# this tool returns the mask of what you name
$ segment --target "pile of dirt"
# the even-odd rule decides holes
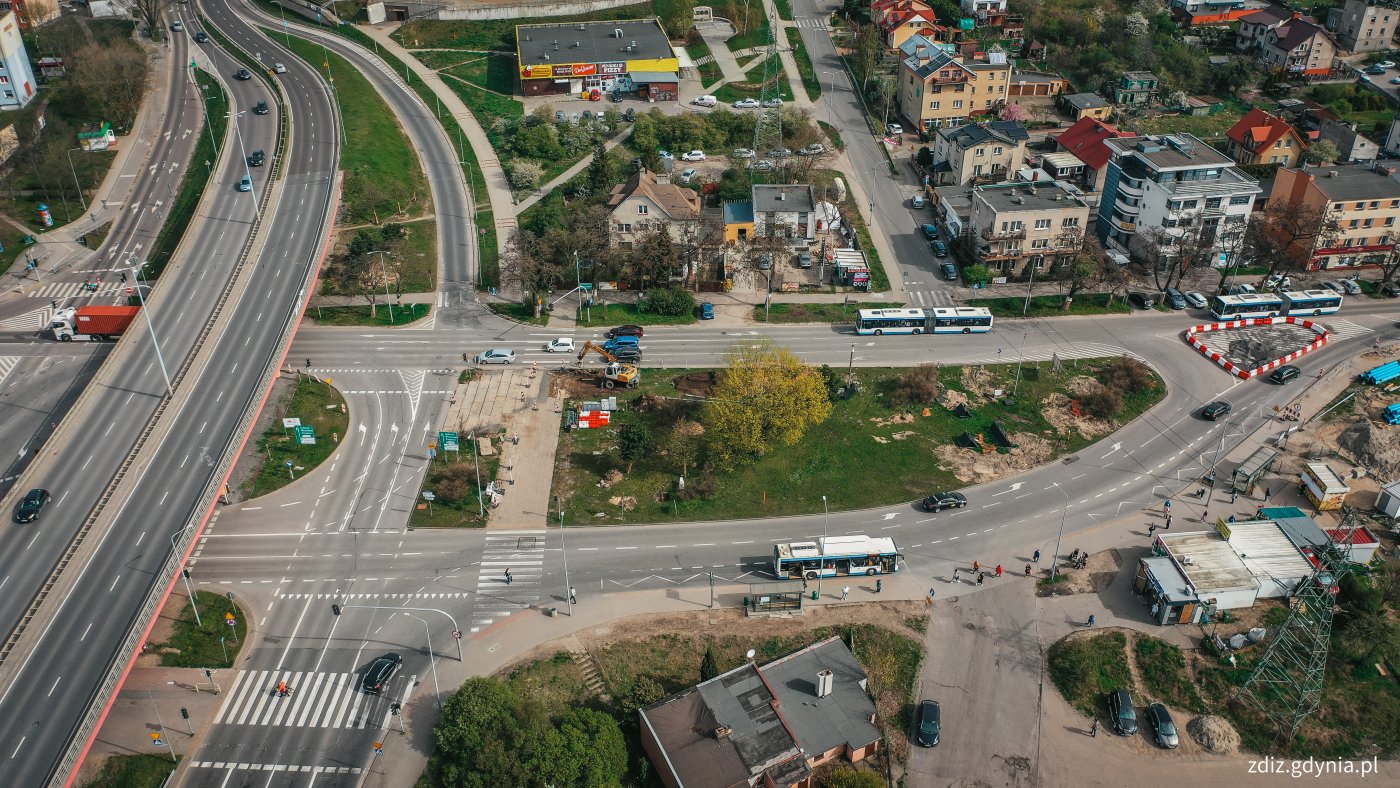
[[[996,452],[982,454],[971,452],[955,445],[943,445],[933,451],[941,469],[949,471],[963,483],[980,484],[1013,475],[1042,465],[1053,456],[1054,448],[1050,442],[1032,433],[1013,433],[1011,437],[1018,445],[1004,453]]]
[[[1400,400],[1400,395],[1388,394],[1376,389],[1364,389],[1358,396],[1358,408],[1367,414],[1368,418],[1355,420],[1341,427],[1335,438],[1335,444],[1344,458],[1367,469],[1375,478],[1390,479],[1400,475],[1400,431],[1384,423],[1381,416],[1386,406]],[[1319,442],[1327,441],[1330,424],[1320,429],[1317,437]]]
[[[622,482],[625,476],[617,469],[610,469],[603,477],[599,483],[599,487],[606,489]]]
[[[632,496],[614,496],[607,501],[611,505],[620,507],[625,511],[631,511],[635,509],[637,504],[636,498]]]
[[[994,375],[984,367],[978,366],[963,367],[961,378],[963,386],[967,391],[992,399],[992,390],[996,380]]]
[[[963,392],[952,389],[944,389],[940,394],[936,401],[940,405],[950,410],[954,410],[960,405],[968,405],[970,402],[969,398]]]
[[[1068,579],[1051,586],[1037,589],[1037,596],[1061,596],[1091,593],[1095,594],[1102,593],[1110,587],[1121,569],[1123,559],[1117,548],[1090,554],[1083,569],[1073,569],[1069,567],[1066,554],[1066,560],[1060,568],[1060,573]],[[1048,568],[1044,574],[1048,577]]]
[[[1240,736],[1226,719],[1212,715],[1202,715],[1189,721],[1186,727],[1193,740],[1209,751],[1220,754],[1234,754],[1239,750]]]
[[[1066,383],[1065,388],[1075,397],[1082,397],[1097,391],[1102,385],[1097,379],[1087,376],[1080,375],[1071,379]]]
[[[716,380],[716,374],[712,372],[694,372],[676,376],[672,381],[676,390],[684,394],[695,396],[706,397],[711,396]]]
[[[1042,400],[1042,415],[1061,435],[1077,430],[1083,437],[1094,438],[1111,433],[1117,426],[1112,420],[1095,418],[1085,415],[1075,416],[1071,408],[1071,400],[1066,395],[1056,392]],[[1098,382],[1088,378],[1076,378],[1076,380],[1088,380],[1099,386]]]
[[[880,427],[884,427],[896,424],[911,424],[915,420],[913,414],[905,412],[906,413],[900,413],[888,418],[872,417],[869,420]]]

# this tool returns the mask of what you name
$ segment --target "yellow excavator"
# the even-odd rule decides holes
[[[620,385],[627,388],[636,388],[640,381],[640,371],[635,365],[621,362],[615,356],[600,345],[587,341],[576,359],[581,363],[589,352],[594,352],[601,356],[607,362],[605,367],[600,370],[593,371],[599,378],[602,388],[612,389]]]

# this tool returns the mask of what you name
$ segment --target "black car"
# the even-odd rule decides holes
[[[1201,412],[1202,417],[1209,420],[1217,420],[1229,414],[1232,409],[1230,403],[1223,401],[1215,401],[1204,407]]]
[[[50,493],[42,489],[33,489],[16,505],[13,517],[14,521],[20,523],[32,522],[38,519],[42,509],[51,499]]]
[[[627,122],[634,122],[636,117],[635,109],[629,108],[624,111],[623,116],[623,120]]]
[[[1167,288],[1164,293],[1166,303],[1174,310],[1183,310],[1187,308],[1187,303],[1183,293],[1175,288]]]
[[[916,733],[916,740],[919,745],[925,747],[935,747],[939,742],[941,727],[941,710],[939,705],[936,701],[928,700],[923,700],[920,705],[918,724],[918,729]]]
[[[937,512],[947,508],[964,508],[967,504],[967,499],[963,494],[955,492],[934,493],[923,500],[922,505],[925,510]]]
[[[255,149],[247,158],[247,162],[248,166],[260,166],[264,164],[265,159],[265,155],[264,151],[260,149]]]
[[[1387,281],[1380,285],[1379,291],[1386,296],[1392,298],[1400,297],[1400,285],[1398,285],[1394,282]]]
[[[957,266],[954,263],[949,262],[941,264],[940,268],[943,279],[947,281],[957,281],[959,277]]]
[[[365,671],[362,682],[362,690],[368,694],[380,694],[385,686],[398,670],[403,659],[396,653],[387,653],[373,661]]]
[[[1282,385],[1300,376],[1300,369],[1292,365],[1284,365],[1276,369],[1269,377],[1269,381],[1273,383]]]
[[[614,91],[610,93],[610,99],[612,103],[621,103],[624,99],[624,94],[620,91]]]
[[[1153,295],[1147,293],[1134,291],[1128,294],[1128,299],[1129,303],[1141,309],[1147,310],[1155,308],[1156,300]]]
[[[246,68],[239,68],[235,73],[235,78],[242,81],[251,80],[252,76],[250,71]]]
[[[207,43],[209,40],[209,36],[203,31],[199,31],[194,34],[194,40],[199,43]]]
[[[641,326],[628,324],[614,327],[608,330],[604,336],[608,339],[614,339],[620,336],[629,336],[640,337],[644,336],[644,330]]]
[[[1109,708],[1114,731],[1123,736],[1131,736],[1137,732],[1137,722],[1135,710],[1129,691],[1125,689],[1118,689],[1109,694]]]
[[[266,101],[258,101],[253,108],[254,115],[266,115],[270,113],[270,108]]]
[[[1179,744],[1179,737],[1173,721],[1167,709],[1163,704],[1153,702],[1146,710],[1145,715],[1153,732],[1154,740],[1157,745],[1166,749],[1175,749]]]

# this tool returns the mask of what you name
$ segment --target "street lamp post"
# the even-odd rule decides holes
[[[822,495],[824,513],[823,536],[822,548],[819,552],[818,585],[818,599],[821,599],[822,582],[826,568],[824,554],[829,531],[829,509],[827,495]]]
[[[141,310],[145,318],[155,351],[158,362],[166,387],[167,396],[173,396],[173,387],[160,347],[158,339],[150,313],[144,300],[143,287],[138,283],[134,288],[141,306]],[[141,265],[132,267],[133,274],[139,275],[139,271],[146,264],[142,263]]]
[[[240,151],[245,169],[245,174],[251,184],[253,181],[251,174],[251,170],[248,164],[246,149],[241,134],[241,128],[238,121],[239,118],[246,113],[246,110],[238,113],[229,113],[228,117],[232,119],[239,145]],[[255,214],[260,211],[256,188],[252,188],[249,192],[254,202]]]
[[[1052,562],[1051,579],[1057,578],[1058,568],[1058,558],[1060,551],[1062,538],[1065,526],[1068,510],[1070,506],[1070,499],[1067,493],[1058,482],[1051,484],[1065,496],[1066,505],[1062,512],[1062,516],[1058,534],[1054,553],[1052,557]]]
[[[70,164],[70,171],[73,176],[83,210],[87,212],[87,205],[83,193],[82,187],[77,177],[75,168],[71,158],[72,151],[82,151],[82,148],[68,149],[66,156]]]
[[[384,279],[384,284],[386,300],[386,309],[390,311],[391,323],[394,323],[394,316],[390,302],[389,280],[385,258],[385,252],[382,250],[372,250],[380,256],[381,268]]]
[[[567,551],[565,545],[564,512],[562,505],[562,497],[558,496],[556,498],[559,515],[561,534],[561,551],[563,555],[564,582],[565,588],[565,598],[568,615],[572,618],[572,595],[570,594],[569,575],[567,560]]]
[[[430,660],[430,666],[434,682],[435,698],[439,711],[441,711],[440,689],[436,669],[436,660],[432,645],[430,628],[426,620],[418,616],[405,612],[403,615],[417,620],[424,624]]]
[[[202,628],[202,623],[195,600],[194,594],[190,585],[190,576],[189,571],[182,566],[181,572],[193,612],[197,622],[197,626]],[[177,542],[185,533],[193,528],[193,525],[187,525],[179,531],[171,535],[170,539],[172,546],[172,551],[178,551]]]

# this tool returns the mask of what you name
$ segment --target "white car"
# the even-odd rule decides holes
[[[792,155],[791,149],[784,147],[769,150],[766,155],[773,158],[784,158]]]
[[[1389,60],[1385,60],[1377,63],[1375,65],[1381,68],[1393,68],[1397,65],[1395,62]]]
[[[686,168],[680,175],[680,182],[683,184],[689,184],[697,177],[697,170],[694,168]]]
[[[658,154],[660,159],[666,160],[670,160],[674,158],[673,154],[665,150],[661,150]]]
[[[778,108],[783,106],[783,100],[779,98],[773,98],[762,102],[762,107],[769,108]]]
[[[894,136],[903,135],[903,129],[901,125],[897,123],[888,123],[885,130],[887,135]]]
[[[1336,293],[1339,295],[1346,295],[1346,288],[1338,282],[1334,280],[1328,280],[1321,283],[1321,287]]]
[[[175,20],[170,26],[170,29],[174,32],[180,32],[184,30],[183,22],[179,20]]]
[[[749,109],[758,108],[761,106],[758,100],[750,98],[734,101],[732,107],[740,109]]]
[[[702,95],[692,100],[691,104],[704,107],[713,107],[717,105],[718,101],[717,97],[710,95]]]
[[[512,364],[515,360],[515,355],[514,351],[507,349],[491,349],[478,354],[475,358],[477,364]]]
[[[750,159],[755,157],[755,151],[744,148],[734,149],[731,156],[735,158],[746,159]]]
[[[286,73],[287,69],[284,64],[279,62],[275,63],[274,62],[273,71],[279,74]]]
[[[706,154],[701,150],[693,150],[681,155],[682,161],[691,162],[706,161]]]
[[[574,339],[565,337],[553,339],[544,345],[543,350],[545,352],[553,353],[558,352],[571,353],[575,351]]]
[[[808,156],[815,156],[825,153],[825,147],[820,143],[814,143],[804,147],[798,151],[799,155]]]
[[[756,171],[765,172],[769,172],[775,170],[775,164],[771,160],[763,159],[752,164],[752,169]]]
[[[1357,282],[1354,278],[1344,278],[1339,282],[1348,295],[1358,295],[1362,294],[1362,290]]]
[[[1291,278],[1285,275],[1278,274],[1274,274],[1267,277],[1264,283],[1265,290],[1273,290],[1277,291],[1286,290],[1291,287]]]
[[[1189,305],[1194,308],[1203,309],[1207,307],[1208,303],[1203,294],[1195,291],[1187,291],[1183,296]]]

